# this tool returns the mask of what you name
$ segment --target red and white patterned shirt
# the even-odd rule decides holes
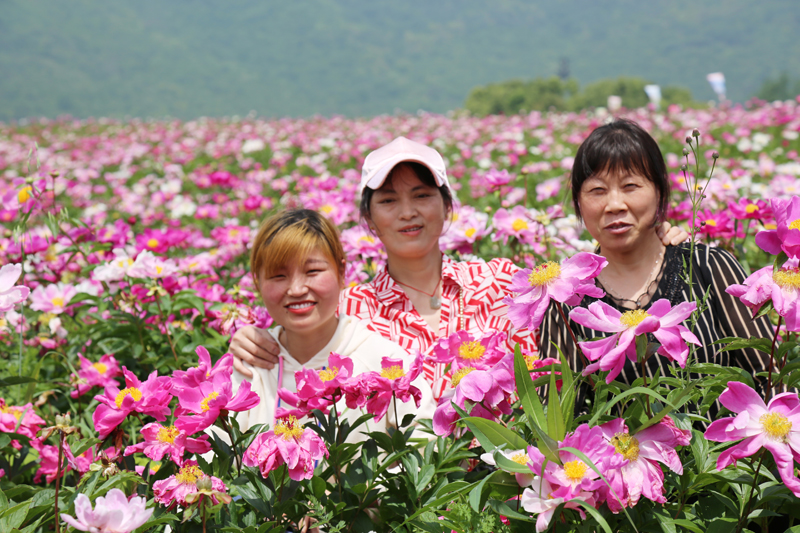
[[[479,338],[484,332],[501,331],[507,333],[507,346],[510,352],[518,342],[523,351],[533,354],[538,352],[535,334],[527,329],[516,330],[506,316],[507,306],[503,301],[505,296],[511,295],[508,289],[512,276],[520,269],[509,260],[501,258],[485,262],[457,262],[443,255],[442,270],[442,302],[438,332],[434,332],[413,306],[400,285],[383,268],[370,283],[353,286],[341,292],[339,312],[369,322],[368,328],[395,342],[409,352],[418,350],[428,354],[437,341],[454,333],[460,329],[459,302],[461,292],[464,307],[463,316],[464,330]],[[444,374],[445,365],[425,362],[424,370],[427,380],[431,383],[434,395],[437,401],[449,384],[449,377]]]

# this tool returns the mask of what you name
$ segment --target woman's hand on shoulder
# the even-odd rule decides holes
[[[677,226],[673,226],[665,220],[657,230],[657,235],[665,246],[669,246],[671,245],[675,246],[684,242],[691,237],[689,233]]]
[[[280,349],[277,343],[266,329],[257,328],[253,326],[245,326],[234,333],[228,351],[234,355],[233,368],[248,378],[252,377],[252,372],[241,363],[245,362],[255,367],[271,369],[278,363]]]

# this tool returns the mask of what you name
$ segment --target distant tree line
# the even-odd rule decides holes
[[[800,79],[791,79],[787,72],[783,72],[774,78],[769,78],[764,81],[756,96],[758,98],[769,102],[779,100],[784,100],[793,99],[800,94]]]
[[[643,88],[652,82],[639,78],[623,77],[612,79],[603,79],[587,85],[582,90],[574,78],[564,80],[554,76],[549,78],[537,78],[529,81],[513,80],[476,87],[467,96],[464,107],[472,113],[479,116],[494,114],[513,114],[537,110],[576,111],[594,107],[606,107],[609,96],[614,95],[621,97],[623,106],[630,108],[642,107],[650,102]],[[697,105],[688,89],[674,86],[662,87],[662,105],[679,104],[686,106]]]

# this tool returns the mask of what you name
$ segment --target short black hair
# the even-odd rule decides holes
[[[658,197],[658,206],[654,223],[661,223],[666,217],[670,199],[670,183],[664,159],[660,149],[653,137],[634,121],[619,119],[595,129],[579,147],[575,159],[571,173],[571,184],[573,203],[577,216],[580,217],[579,195],[584,182],[598,172],[634,172],[646,178],[654,184]]]
[[[393,167],[387,175],[384,184],[391,182],[394,173],[400,166],[405,166],[411,169],[424,185],[438,189],[442,197],[447,215],[451,214],[453,210],[453,197],[450,188],[445,184],[438,186],[435,178],[431,170],[426,166],[420,163],[411,161],[402,161]],[[362,192],[359,209],[361,218],[364,222],[371,217],[370,204],[375,190],[365,186]]]

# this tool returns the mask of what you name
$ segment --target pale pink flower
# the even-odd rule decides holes
[[[193,454],[202,454],[207,452],[212,448],[208,442],[209,435],[205,434],[196,439],[188,437],[186,433],[173,426],[163,426],[158,423],[148,423],[140,430],[145,441],[127,447],[124,452],[125,457],[137,452],[143,452],[146,456],[155,461],[160,461],[164,455],[168,454],[175,464],[182,464],[184,451]]]
[[[562,496],[554,497],[554,486],[545,478],[538,476],[534,476],[531,481],[529,487],[524,490],[520,499],[520,504],[527,512],[537,515],[536,526],[537,533],[542,533],[548,529],[556,508],[563,503],[563,508],[579,510],[581,517],[585,519],[585,514],[579,504],[570,500],[581,500],[592,506],[595,506],[594,495],[587,491],[580,491],[567,497]]]
[[[15,305],[25,300],[30,293],[30,289],[22,285],[15,285],[22,272],[22,266],[19,264],[8,264],[0,268],[0,314],[13,310]]]
[[[98,362],[93,363],[80,354],[78,354],[80,365],[77,375],[73,374],[72,382],[76,387],[70,392],[71,398],[77,398],[91,390],[94,386],[104,387],[117,384],[116,377],[122,375],[121,371],[117,362],[113,355],[107,354],[103,355]]]
[[[48,313],[59,314],[65,311],[71,299],[77,294],[77,290],[73,285],[62,283],[37,286],[31,295],[31,309]]]
[[[204,474],[195,461],[191,460],[186,460],[177,473],[165,479],[157,481],[153,484],[153,490],[155,501],[170,508],[176,505],[186,507],[187,503],[186,496],[197,492],[197,482],[202,479],[210,477],[213,491],[225,493],[226,488],[223,482],[218,478]],[[212,496],[212,500],[214,504],[219,503],[216,497]]]
[[[777,227],[773,230],[760,231],[755,237],[756,243],[763,250],[773,255],[778,255],[782,251],[786,253],[788,257],[792,258],[800,256],[800,197],[792,195],[791,199],[786,200],[778,198],[771,198],[771,205]]]
[[[492,220],[492,224],[495,229],[492,239],[494,241],[502,240],[504,244],[507,244],[509,238],[513,237],[522,243],[530,245],[536,244],[543,230],[540,225],[535,219],[535,214],[531,213],[524,206],[518,205],[508,211],[504,208],[501,208],[496,211]]]
[[[536,199],[539,203],[555,196],[560,192],[562,179],[558,177],[546,180],[536,185],[536,189],[537,195]]]
[[[166,277],[174,274],[178,272],[177,264],[172,259],[165,259],[155,256],[150,250],[145,250],[140,252],[133,264],[127,269],[127,275],[134,278],[157,279]]]
[[[63,520],[72,527],[81,531],[92,533],[129,533],[145,524],[153,514],[154,508],[146,509],[146,497],[133,496],[129,500],[120,489],[112,488],[105,496],[97,497],[93,510],[91,502],[85,494],[79,493],[75,500],[75,518],[65,513],[60,515]]]
[[[738,298],[756,314],[764,304],[771,300],[776,311],[784,320],[787,331],[800,331],[800,271],[798,267],[799,258],[793,258],[788,261],[777,271],[770,265],[758,270],[746,278],[742,285],[732,285],[726,288],[726,292]]]

